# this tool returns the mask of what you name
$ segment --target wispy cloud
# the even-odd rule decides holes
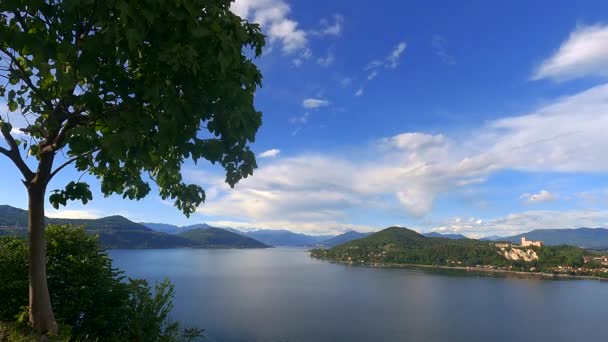
[[[385,66],[388,68],[395,69],[399,65],[399,61],[400,57],[405,50],[406,48],[406,43],[404,42],[400,42],[393,50],[390,55],[386,58],[386,61]]]
[[[302,125],[307,123],[309,118],[310,114],[309,112],[305,112],[305,113],[299,116],[292,117],[290,120],[290,123],[295,124],[302,124]]]
[[[399,42],[393,49],[388,56],[383,59],[379,59],[370,61],[364,70],[371,70],[376,69],[382,67],[389,69],[393,69],[398,68],[401,55],[403,54],[407,46],[406,42]]]
[[[432,36],[432,41],[431,43],[436,55],[438,56],[443,63],[451,65],[456,63],[455,58],[447,52],[447,47],[448,43],[446,38],[440,35],[436,34]]]
[[[367,79],[369,81],[370,81],[377,77],[378,73],[378,71],[377,70],[373,70],[368,74]]]
[[[557,200],[557,196],[554,194],[546,190],[541,190],[540,192],[532,194],[528,193],[525,193],[520,196],[520,198],[530,203],[538,203],[551,202]]]
[[[324,36],[338,36],[342,33],[344,21],[344,17],[339,14],[335,14],[332,19],[333,20],[322,19],[320,23],[320,29],[311,32],[315,35]]]
[[[602,24],[595,24],[597,25],[580,26],[575,29],[554,54],[542,62],[539,67],[534,70],[532,77],[533,81],[547,78],[559,81],[563,81],[588,76],[597,76],[608,77],[608,25]]]
[[[326,56],[317,58],[317,63],[322,66],[327,67],[334,63],[335,57],[333,53],[334,52],[328,51],[328,52]]]
[[[280,153],[281,151],[278,149],[270,149],[259,154],[258,157],[261,158],[270,158],[277,157]]]
[[[392,49],[388,56],[383,59],[379,59],[370,61],[364,69],[367,75],[363,83],[360,87],[355,94],[355,96],[361,96],[363,93],[363,86],[364,84],[373,80],[378,77],[381,71],[384,70],[396,69],[399,65],[401,56],[405,51],[407,44],[404,42],[400,42]]]
[[[329,105],[329,101],[325,100],[326,99],[307,98],[302,101],[302,107],[306,108],[307,109],[315,109]]]

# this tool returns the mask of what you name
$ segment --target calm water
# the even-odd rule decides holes
[[[305,250],[276,248],[265,250],[120,250],[110,251],[116,266],[126,271],[128,276],[145,278],[154,281],[169,277],[177,287],[173,317],[186,325],[205,328],[210,341],[319,341],[608,341],[608,282],[587,280],[565,281],[457,276],[425,271],[355,267],[328,263],[310,258]]]

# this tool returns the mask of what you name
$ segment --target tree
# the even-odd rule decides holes
[[[0,4],[0,81],[0,95],[5,97],[9,112],[23,115],[29,124],[20,130],[27,138],[16,137],[7,112],[0,120],[0,131],[6,142],[0,153],[12,161],[20,171],[28,194],[30,255],[29,266],[29,314],[32,327],[42,335],[57,330],[47,286],[45,263],[44,202],[49,181],[67,165],[73,164],[76,170],[96,176],[104,195],[118,194],[129,199],[141,199],[151,191],[150,182],[156,184],[161,198],[172,200],[185,215],[191,214],[205,200],[205,193],[199,186],[185,183],[180,172],[185,161],[207,160],[221,165],[226,170],[226,181],[232,186],[242,178],[252,174],[257,162],[249,146],[261,124],[261,114],[253,105],[254,92],[261,84],[261,73],[251,59],[260,56],[265,40],[258,25],[249,23],[229,11],[231,0],[2,0]],[[73,180],[62,189],[54,190],[48,199],[55,208],[72,200],[80,200],[86,204],[92,197],[89,184]],[[24,160],[23,153],[35,157],[34,163]]]

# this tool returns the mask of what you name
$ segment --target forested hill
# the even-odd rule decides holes
[[[365,263],[401,263],[424,264],[444,264],[449,260],[458,260],[467,264],[495,264],[505,261],[490,244],[476,240],[468,239],[457,239],[426,237],[410,229],[399,227],[390,227],[366,237],[351,241],[326,250],[312,250],[312,256],[338,261]]]
[[[398,264],[418,264],[447,266],[460,265],[464,266],[487,265],[502,267],[517,265],[520,263],[517,258],[507,258],[506,254],[511,250],[501,250],[492,243],[471,239],[457,239],[426,237],[410,229],[399,227],[390,227],[364,238],[345,243],[329,249],[315,249],[310,252],[313,257],[334,261],[351,263]],[[581,265],[587,252],[579,248],[568,246],[547,246],[540,248],[528,248],[524,252],[534,256],[533,258],[535,267],[542,267],[560,265]]]
[[[133,249],[156,248],[181,248],[185,247],[204,248],[216,248],[202,241],[192,240],[182,236],[175,235],[158,232],[121,216],[109,216],[97,219],[80,219],[46,218],[46,224],[70,224],[76,226],[84,226],[87,233],[99,236],[99,240],[103,247],[109,249]],[[0,235],[14,235],[27,236],[27,211],[6,205],[0,205]],[[241,248],[238,244],[232,245],[226,239],[224,247],[231,248]]]
[[[212,228],[199,228],[180,233],[178,236],[191,240],[210,248],[265,248],[272,247],[254,239],[219,228]]]

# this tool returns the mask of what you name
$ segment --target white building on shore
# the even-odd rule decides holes
[[[522,237],[521,240],[521,246],[524,247],[532,246],[541,247],[544,245],[542,241],[538,241],[528,240],[524,237]]]

